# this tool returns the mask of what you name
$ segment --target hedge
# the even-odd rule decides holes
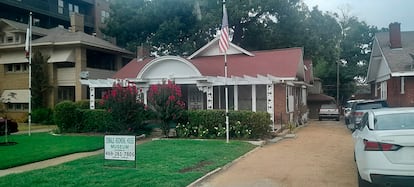
[[[187,111],[188,121],[178,123],[176,127],[177,136],[183,138],[222,138],[226,137],[225,118],[225,111],[221,110],[191,110]],[[229,132],[230,138],[245,139],[257,139],[269,137],[271,128],[270,127],[271,122],[269,113],[263,112],[238,111],[229,111]]]

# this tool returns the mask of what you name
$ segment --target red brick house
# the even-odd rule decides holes
[[[304,65],[303,48],[294,48],[249,52],[231,43],[227,53],[228,75],[226,79],[224,72],[224,55],[219,53],[218,38],[216,38],[188,57],[172,56],[153,57],[145,58],[141,55],[131,61],[114,75],[112,79],[108,79],[108,83],[101,84],[105,80],[80,80],[91,88],[102,86],[113,81],[122,80],[135,84],[144,90],[144,101],[146,101],[146,92],[151,84],[158,84],[167,79],[174,80],[176,84],[180,84],[183,92],[183,98],[186,103],[187,109],[225,109],[225,84],[229,89],[229,110],[244,110],[268,112],[272,116],[272,120],[277,123],[293,120],[294,111],[297,111],[300,105],[306,105],[307,95],[307,89],[313,77]],[[93,88],[90,93],[95,93]]]
[[[387,100],[388,104],[393,107],[404,106],[414,106],[414,31],[404,32],[400,32],[400,23],[391,23],[389,26],[389,32],[382,32],[375,35],[367,76],[367,82],[371,87],[371,97],[381,99]]]

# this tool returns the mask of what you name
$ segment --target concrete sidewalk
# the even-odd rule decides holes
[[[0,170],[0,177],[11,174],[24,172],[39,169],[45,168],[51,166],[59,165],[60,164],[78,159],[90,156],[99,154],[104,152],[102,148],[100,150],[89,152],[76,153],[51,159],[46,160],[29,164],[11,168],[3,170]]]

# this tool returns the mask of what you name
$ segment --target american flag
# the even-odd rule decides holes
[[[221,34],[219,42],[219,49],[220,53],[224,53],[228,50],[229,46],[229,35],[228,22],[228,18],[226,8],[224,3],[223,6],[223,16],[222,21]]]

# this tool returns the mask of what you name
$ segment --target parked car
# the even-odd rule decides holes
[[[353,105],[352,106],[349,119],[349,122],[355,126],[355,125],[359,124],[365,112],[372,109],[377,109],[387,107],[389,106],[385,100],[362,100],[364,101],[359,101],[357,102]]]
[[[353,105],[358,102],[362,101],[364,100],[348,100],[343,108],[343,112],[345,124],[348,125],[350,123],[351,111]]]
[[[321,120],[325,118],[332,119],[336,119],[334,120],[339,121],[340,117],[339,110],[336,104],[322,104],[320,109],[319,112],[319,120]]]
[[[7,130],[8,134],[18,132],[18,124],[15,122],[9,119],[7,121]],[[2,118],[0,118],[0,136],[6,135],[5,134],[5,133],[6,127],[5,129],[6,120]]]
[[[361,123],[357,125],[357,129],[352,134],[354,142],[354,151],[358,174],[358,180],[359,186],[412,186],[414,183],[414,107],[408,108],[386,108],[367,111],[362,118]]]

